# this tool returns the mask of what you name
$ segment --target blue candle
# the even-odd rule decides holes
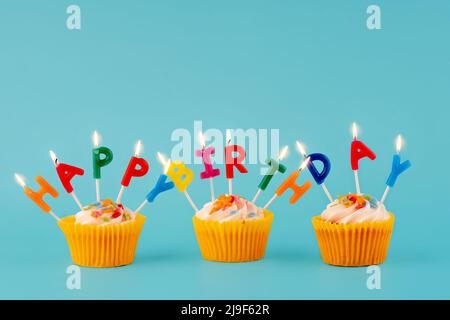
[[[384,202],[389,192],[390,188],[393,188],[397,180],[398,176],[411,167],[411,162],[408,160],[401,162],[400,152],[403,144],[400,134],[397,138],[396,146],[397,152],[398,153],[393,156],[392,167],[391,172],[386,182],[387,187],[386,188],[381,200],[381,203],[385,203]]]
[[[319,153],[314,153],[306,156],[310,158],[310,161],[308,165],[308,168],[311,174],[318,185],[322,185],[329,174],[331,169],[331,163],[329,159],[326,155]],[[318,161],[322,162],[323,168],[322,166],[322,171],[319,172],[315,165],[314,166],[314,161]]]
[[[319,153],[307,154],[305,149],[303,145],[298,141],[296,143],[298,151],[302,154],[305,159],[309,158],[308,168],[313,178],[317,184],[321,186],[324,191],[330,202],[333,202],[333,199],[325,184],[325,181],[330,172],[331,168],[331,163],[329,159],[325,154]],[[318,161],[322,163],[322,170],[319,172],[313,161]]]
[[[166,181],[168,177],[166,174],[161,174],[157,181],[157,182],[153,189],[147,194],[146,198],[149,203],[153,202],[154,200],[159,194],[174,188],[174,184],[172,181],[166,182]]]

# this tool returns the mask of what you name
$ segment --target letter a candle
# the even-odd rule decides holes
[[[149,170],[149,166],[147,162],[144,158],[139,158],[140,153],[142,149],[142,144],[140,140],[136,144],[135,149],[134,156],[132,156],[130,160],[121,182],[121,188],[117,197],[116,203],[121,203],[121,199],[123,195],[125,188],[129,186],[132,177],[141,177],[147,174],[148,170]]]
[[[392,164],[392,169],[390,174],[386,182],[386,188],[381,200],[383,204],[391,188],[393,188],[399,175],[411,167],[411,162],[408,160],[401,162],[400,154],[403,144],[402,136],[398,135],[396,142],[396,154],[394,154]]]
[[[84,170],[80,168],[66,164],[60,163],[55,153],[51,149],[49,152],[53,163],[54,163],[58,176],[66,192],[70,194],[73,198],[80,209],[83,210],[83,207],[81,203],[75,193],[73,187],[71,183],[72,178],[76,175],[84,176]]]
[[[108,148],[103,146],[99,147],[100,138],[98,133],[95,130],[92,137],[93,141],[94,148],[92,152],[93,160],[93,176],[95,180],[96,188],[96,198],[97,202],[101,202],[100,190],[101,168],[109,164],[113,159],[113,155],[112,151]]]
[[[359,168],[359,160],[366,157],[372,160],[376,159],[375,153],[371,150],[361,141],[357,140],[358,134],[358,129],[356,123],[353,123],[352,127],[353,139],[351,146],[351,167],[354,172],[355,181],[356,189],[357,194],[361,194],[358,172]]]
[[[58,194],[57,190],[52,187],[43,177],[39,176],[35,178],[36,182],[42,187],[36,192],[27,187],[25,181],[23,177],[16,173],[15,178],[18,184],[23,188],[24,192],[35,204],[41,208],[41,210],[49,214],[58,221],[62,220],[52,211],[50,206],[43,200],[44,195],[47,194],[51,195],[53,198],[57,198],[59,194]]]

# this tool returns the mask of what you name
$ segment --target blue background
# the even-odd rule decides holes
[[[371,1],[76,1],[82,12],[82,30],[72,32],[66,28],[66,8],[73,2],[44,0],[0,2],[0,64],[1,152],[0,298],[162,298],[225,298],[289,299],[298,298],[449,298],[449,264],[448,159],[450,155],[448,139],[450,60],[450,43],[448,39],[450,4],[443,1],[376,1],[382,11],[382,30],[368,31],[366,10]],[[402,176],[386,203],[397,219],[387,262],[382,265],[382,290],[368,290],[366,268],[338,268],[322,264],[310,219],[321,212],[328,201],[320,188],[315,185],[299,203],[290,207],[287,198],[278,199],[271,207],[276,214],[265,259],[255,263],[227,264],[208,262],[201,258],[192,227],[192,211],[182,193],[168,192],[145,210],[149,215],[132,265],[114,269],[82,269],[82,290],[66,290],[66,268],[72,263],[64,237],[52,218],[43,214],[25,197],[12,178],[15,171],[25,174],[32,189],[37,187],[32,178],[40,173],[63,192],[47,152],[53,148],[63,161],[86,168],[86,175],[73,181],[78,196],[85,204],[95,199],[94,183],[91,177],[91,133],[95,128],[102,134],[104,143],[114,151],[115,161],[103,170],[102,192],[114,198],[135,141],[140,137],[145,145],[144,155],[152,164],[148,177],[133,180],[123,199],[128,206],[137,207],[162,170],[154,156],[157,150],[168,152],[174,145],[169,136],[176,127],[192,130],[194,120],[202,120],[205,128],[280,129],[280,145],[289,144],[292,149],[286,163],[291,170],[299,164],[299,156],[293,149],[296,138],[306,141],[310,151],[326,152],[334,165],[327,184],[333,194],[354,191],[353,175],[349,165],[350,123],[357,120],[362,129],[360,138],[378,154],[376,162],[364,161],[360,173],[362,190],[380,197],[390,168],[395,136],[401,132],[408,142],[402,156],[413,161],[413,168]],[[249,174],[236,176],[235,187],[242,195],[252,197],[260,178],[258,165],[252,165]],[[60,198],[47,200],[61,217],[78,211],[70,196],[62,192]],[[198,205],[208,200],[208,183],[197,178],[188,190]],[[282,177],[277,176],[259,203],[267,201]],[[223,177],[216,179],[216,189],[225,193],[227,184]],[[197,175],[203,166],[195,165]]]

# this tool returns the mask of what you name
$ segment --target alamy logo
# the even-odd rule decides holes
[[[367,14],[369,14],[369,16],[367,19],[366,24],[368,29],[371,30],[380,30],[381,28],[381,10],[379,6],[377,5],[369,5],[367,9]]]
[[[66,12],[69,15],[66,20],[66,25],[69,30],[80,30],[81,28],[81,10],[79,6],[77,5],[71,5],[67,7]]]
[[[196,157],[194,153],[194,149],[199,149],[201,144],[199,137],[201,132],[205,138],[205,142],[207,146],[211,146],[215,148],[215,154],[211,158],[211,163],[220,164],[224,164],[224,148],[226,144],[225,130],[211,128],[203,131],[203,121],[194,121],[192,132],[185,128],[178,128],[173,131],[171,135],[171,140],[177,144],[172,148],[170,156],[172,159],[179,160],[186,164],[202,164],[202,157]],[[246,156],[243,162],[249,164],[263,164],[262,171],[266,172],[265,161],[269,158],[276,158],[279,153],[280,147],[279,143],[280,139],[280,134],[279,129],[257,129],[253,128],[243,129],[239,128],[237,129],[230,129],[231,137],[231,143],[236,144],[244,148],[246,152]]]
[[[372,266],[367,267],[366,273],[370,275],[367,280],[366,284],[368,289],[371,290],[380,290],[381,288],[381,269],[380,267],[376,265],[372,265]]]
[[[75,265],[71,265],[66,269],[66,273],[70,276],[67,277],[66,284],[67,289],[72,290],[80,290],[81,288],[81,268]]]

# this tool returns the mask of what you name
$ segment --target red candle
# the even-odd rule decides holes
[[[122,187],[128,187],[133,176],[134,177],[141,177],[148,173],[149,167],[148,162],[143,158],[138,158],[141,151],[142,147],[141,141],[139,140],[136,145],[135,152],[134,156],[132,156],[129,163],[121,182]]]
[[[202,180],[209,179],[210,185],[211,201],[215,201],[213,178],[220,175],[220,169],[213,167],[211,160],[211,155],[215,154],[215,147],[207,147],[206,149],[206,144],[204,135],[200,132],[198,137],[201,147],[201,149],[195,151],[195,155],[202,158],[205,170],[199,174]]]
[[[71,183],[71,181],[75,175],[78,175],[83,176],[85,171],[81,168],[80,168],[70,165],[62,163],[59,162],[54,152],[50,150],[50,154],[53,161],[55,165],[58,176],[63,186],[67,193],[72,193],[74,189]]]
[[[234,177],[234,167],[240,172],[244,174],[249,172],[242,164],[246,156],[246,153],[243,147],[236,145],[230,145],[231,139],[231,135],[229,131],[227,131],[227,141],[228,145],[225,148],[225,158],[226,172],[226,176],[229,182],[229,194],[232,195],[232,180]],[[238,153],[236,157],[232,157],[234,153]]]
[[[130,161],[121,181],[122,186],[117,197],[116,203],[120,203],[125,188],[129,186],[132,177],[141,177],[148,173],[149,167],[148,162],[143,158],[139,158],[140,150],[141,152],[142,146],[140,139],[136,145],[135,150],[135,154],[131,157]]]
[[[351,144],[351,155],[350,153],[351,161],[351,167],[354,172],[355,176],[355,182],[357,191],[357,195],[361,193],[359,183],[358,173],[359,167],[359,160],[366,157],[372,160],[376,159],[375,153],[370,149],[362,142],[358,140],[357,141],[358,131],[356,123],[353,123],[352,129],[353,133],[353,140]]]
[[[62,163],[60,163],[54,152],[50,150],[50,155],[53,162],[56,168],[57,173],[60,180],[63,186],[67,193],[71,194],[78,206],[82,211],[82,205],[78,199],[74,191],[71,181],[75,175],[84,176],[84,169],[80,168],[70,165]]]

